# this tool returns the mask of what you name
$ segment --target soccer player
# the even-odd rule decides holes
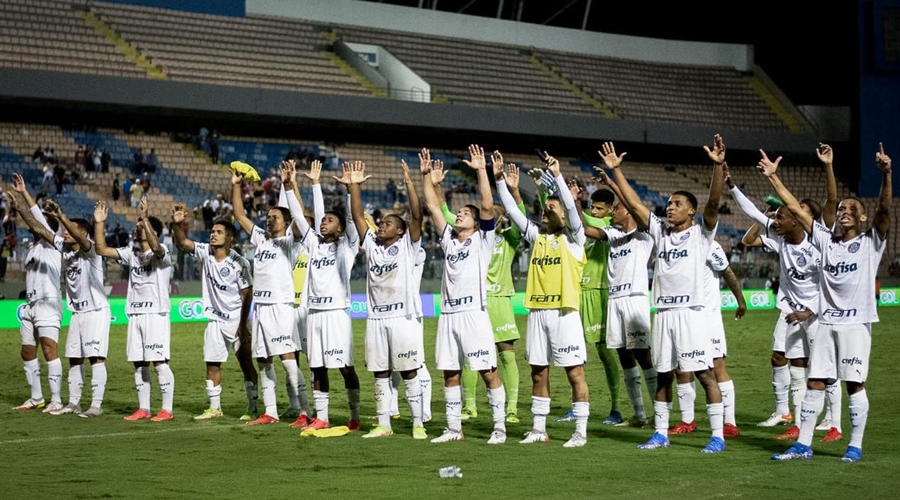
[[[607,167],[612,170],[623,201],[639,225],[646,226],[656,245],[657,257],[654,261],[653,302],[658,311],[653,319],[651,352],[658,375],[658,385],[654,403],[656,432],[640,449],[664,448],[669,446],[668,432],[669,416],[672,405],[672,384],[676,370],[693,372],[704,388],[712,433],[711,441],[701,450],[705,453],[716,453],[724,451],[722,396],[713,372],[712,347],[709,336],[704,327],[702,309],[705,303],[705,291],[701,277],[716,233],[723,180],[723,166],[725,159],[725,146],[721,136],[715,135],[713,148],[703,147],[714,164],[708,200],[703,210],[701,224],[693,224],[698,202],[693,194],[685,191],[675,191],[668,200],[665,221],[650,212],[629,184],[620,167],[626,153],[617,156],[612,143],[604,143],[601,154]]]
[[[300,253],[302,232],[289,210],[283,207],[273,207],[267,212],[265,229],[255,226],[244,211],[242,187],[243,175],[233,171],[231,176],[232,186],[232,202],[234,218],[245,232],[250,236],[250,242],[255,248],[253,271],[254,288],[251,353],[256,358],[261,376],[260,387],[266,412],[254,420],[247,421],[246,425],[266,425],[279,423],[276,395],[276,377],[271,358],[278,355],[285,370],[287,383],[297,391],[299,371],[294,352],[299,350],[294,334],[294,293],[292,280],[288,279]],[[282,179],[289,177],[293,181],[293,170],[282,163]]]
[[[779,255],[780,285],[776,299],[776,307],[781,311],[773,332],[772,364],[773,368],[773,387],[776,403],[775,412],[758,426],[771,427],[793,421],[794,425],[775,439],[796,439],[799,435],[801,403],[805,394],[810,343],[815,336],[818,325],[819,282],[820,278],[818,267],[821,263],[821,253],[812,243],[798,220],[785,205],[777,208],[772,219],[763,213],[740,191],[726,170],[725,181],[739,207],[753,220],[755,225],[764,229],[764,235],[752,238]],[[800,204],[813,219],[819,218],[815,211],[817,204],[812,199]],[[836,429],[824,438],[830,440],[840,439],[840,431]],[[795,409],[792,416],[789,406],[789,393]]]
[[[852,427],[849,445],[841,461],[858,463],[862,458],[862,442],[869,411],[869,402],[865,387],[871,349],[871,327],[878,319],[875,286],[877,269],[886,246],[886,238],[889,227],[892,198],[891,160],[884,152],[882,144],[875,156],[876,165],[882,173],[882,184],[877,208],[870,229],[863,231],[862,225],[869,220],[865,205],[855,197],[844,198],[839,202],[836,215],[841,236],[836,236],[832,230],[816,222],[800,208],[799,203],[781,182],[776,173],[781,156],[773,162],[763,153],[758,168],[769,180],[778,195],[810,236],[811,243],[821,252],[819,309],[820,323],[811,347],[810,368],[806,393],[801,408],[800,432],[797,442],[785,452],[771,456],[775,460],[810,459],[813,455],[811,445],[817,417],[824,405],[826,383],[838,378],[845,382],[850,401],[850,418]]]
[[[508,178],[513,185],[517,184],[519,173],[515,164],[508,165],[508,172],[499,174],[497,182],[500,198],[510,217],[531,245],[530,263],[526,284],[525,306],[529,309],[526,337],[526,357],[531,369],[533,426],[520,443],[525,444],[550,441],[546,429],[546,420],[550,410],[549,369],[550,362],[565,369],[572,391],[572,405],[576,424],[575,431],[564,447],[580,447],[586,445],[589,410],[589,393],[583,367],[586,360],[585,339],[579,312],[582,273],[586,258],[584,249],[585,234],[578,208],[561,173],[558,160],[546,155],[545,166],[555,179],[559,196],[552,196],[545,203],[541,227],[529,220],[517,209],[507,186]]]
[[[723,433],[724,438],[733,438],[739,435],[735,414],[735,403],[736,395],[733,381],[728,373],[726,364],[727,348],[724,325],[722,319],[719,277],[721,276],[737,301],[738,306],[735,313],[735,320],[742,318],[746,312],[746,304],[739,281],[729,264],[727,256],[719,243],[714,241],[703,272],[704,287],[706,294],[702,312],[704,317],[702,325],[708,325],[712,347],[713,369],[722,396],[724,416]],[[689,372],[676,371],[678,404],[682,415],[680,423],[669,429],[669,434],[687,434],[695,431],[694,407],[696,396],[693,373]]]
[[[206,420],[222,417],[221,400],[221,364],[227,360],[229,351],[234,352],[244,376],[248,406],[247,413],[256,412],[258,375],[253,365],[250,337],[247,321],[252,301],[252,280],[249,262],[233,248],[236,237],[236,229],[229,220],[218,220],[213,223],[208,243],[199,243],[188,239],[184,232],[185,210],[184,205],[175,205],[172,214],[174,229],[174,242],[181,251],[192,254],[203,267],[201,287],[205,313],[208,322],[204,335],[204,360],[206,364],[206,391],[211,404],[202,414],[195,416],[194,420]]]
[[[66,341],[66,355],[70,364],[68,380],[69,394],[69,403],[61,409],[49,413],[56,415],[73,413],[85,418],[102,416],[102,403],[104,398],[107,379],[105,361],[108,352],[110,323],[111,319],[108,299],[104,287],[104,275],[102,261],[91,240],[92,226],[86,219],[70,220],[55,202],[50,202],[47,207],[48,213],[63,226],[63,265],[65,269],[68,306],[72,313]],[[90,407],[82,413],[80,404],[84,382],[84,361],[87,357],[91,366],[91,381],[92,395]],[[43,231],[42,237],[46,239],[53,235],[48,231]]]
[[[458,210],[455,224],[449,225],[441,212],[435,186],[441,183],[446,174],[441,160],[422,161],[425,200],[437,231],[440,235],[444,258],[441,293],[442,300],[436,342],[436,367],[444,372],[447,427],[442,435],[433,439],[432,443],[463,440],[461,413],[462,400],[460,386],[461,365],[466,362],[471,369],[480,373],[488,389],[487,394],[492,409],[493,429],[487,444],[503,444],[506,440],[505,411],[505,394],[502,382],[497,373],[497,359],[493,330],[487,310],[487,275],[494,243],[495,229],[492,194],[490,188],[483,148],[477,145],[469,145],[470,160],[463,161],[476,172],[481,206],[467,205]]]
[[[140,215],[133,236],[134,247],[109,248],[105,241],[105,222],[108,217],[108,207],[104,201],[97,202],[94,211],[96,253],[102,257],[114,259],[130,269],[126,311],[128,322],[126,345],[127,360],[133,363],[135,370],[134,377],[139,406],[135,412],[123,419],[128,421],[149,420],[156,422],[173,420],[173,404],[175,384],[175,377],[168,363],[171,349],[171,335],[169,289],[173,264],[167,248],[158,241],[164,225],[158,218],[149,216],[147,199],[144,195],[139,202]],[[162,397],[162,407],[159,413],[151,418],[151,379],[149,366],[152,362],[155,368]]]
[[[519,383],[519,373],[515,353],[515,341],[519,339],[520,335],[513,311],[512,298],[515,293],[512,277],[512,265],[516,250],[521,241],[521,234],[517,226],[510,223],[503,206],[494,205],[494,216],[496,223],[494,245],[487,275],[487,310],[492,324],[499,363],[499,375],[506,392],[506,422],[511,423],[519,423],[517,414]],[[465,393],[462,420],[477,417],[476,396],[477,373],[463,366],[462,385]],[[503,170],[504,162],[500,152],[495,150],[492,154],[492,168],[495,176]],[[525,215],[525,208],[517,185],[508,185],[519,211]],[[441,210],[449,225],[455,224],[456,217],[448,208],[446,203],[442,203]],[[420,152],[420,161],[430,161],[428,149]],[[435,185],[439,199],[443,199],[440,187]]]
[[[412,415],[414,439],[423,440],[428,438],[422,420],[422,394],[418,374],[424,358],[421,312],[415,309],[415,296],[418,292],[414,269],[420,245],[422,214],[417,193],[406,162],[402,162],[404,181],[408,191],[412,218],[409,222],[396,215],[383,216],[376,232],[370,231],[366,222],[360,186],[370,177],[366,175],[364,162],[344,164],[345,173],[339,181],[347,185],[351,200],[351,214],[358,234],[362,235],[362,245],[366,255],[368,316],[365,339],[366,367],[375,376],[374,395],[378,424],[364,438],[386,437],[392,435],[390,407],[391,401],[391,371],[399,372],[405,383],[407,401]]]
[[[307,354],[310,368],[313,373],[313,396],[316,418],[302,428],[301,435],[312,435],[315,431],[330,428],[329,409],[330,387],[328,375],[328,369],[338,369],[344,379],[350,415],[347,427],[352,431],[359,430],[359,381],[354,366],[352,325],[349,313],[350,301],[350,273],[354,259],[358,251],[359,239],[355,226],[347,225],[343,215],[333,211],[325,211],[318,231],[310,227],[303,215],[302,204],[295,191],[295,163],[291,161],[283,163],[286,168],[283,184],[291,214],[299,226],[302,244],[309,253],[310,257],[303,303],[307,309]],[[314,204],[322,203],[322,194],[317,178],[309,177],[313,183]],[[310,176],[319,177],[321,168],[311,169]]]
[[[8,198],[12,210],[19,207],[15,193],[22,197],[27,210],[18,210],[34,237],[34,243],[27,253],[25,259],[26,283],[26,302],[21,315],[21,353],[26,379],[31,389],[31,397],[13,410],[30,410],[44,408],[45,413],[60,411],[63,407],[61,397],[62,375],[62,363],[58,356],[58,345],[62,315],[60,280],[61,254],[64,239],[56,234],[59,225],[55,219],[47,220],[29,193],[21,176],[17,172],[14,176],[13,192]],[[41,387],[40,364],[36,354],[39,343],[47,364],[48,380],[51,393],[50,405],[46,405]],[[38,237],[38,231],[53,238]]]
[[[606,269],[609,295],[606,318],[606,346],[610,349],[615,349],[624,373],[626,390],[634,410],[634,415],[629,423],[636,427],[644,427],[648,422],[641,387],[641,371],[644,377],[651,400],[656,394],[657,375],[650,356],[650,309],[648,293],[649,287],[647,266],[653,250],[653,241],[648,233],[640,229],[622,201],[614,204],[612,215],[612,226],[598,228],[585,224],[585,236],[607,242],[609,257]],[[611,188],[617,199],[622,200],[615,183],[609,179],[601,167],[598,171],[598,181]]]

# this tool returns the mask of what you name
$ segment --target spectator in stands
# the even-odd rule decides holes
[[[0,219],[4,218],[6,214],[8,208],[9,200],[9,196],[7,192],[0,186]]]
[[[44,149],[39,145],[33,153],[31,159],[34,162],[43,162],[44,156]]]
[[[74,155],[74,164],[76,169],[80,172],[84,172],[85,169],[86,155],[85,147],[82,145],[78,145],[76,151]]]
[[[44,158],[45,162],[54,164],[58,162],[57,161],[55,157],[55,152],[54,148],[44,149]]]
[[[111,161],[111,156],[108,151],[104,149],[101,155],[101,165],[103,173],[109,172],[109,168]]]
[[[397,200],[396,185],[393,179],[389,179],[386,184],[385,188],[387,196],[387,200],[389,204],[393,205]]]
[[[14,234],[4,237],[0,242],[0,282],[4,282],[7,269],[8,259],[12,257],[14,249],[16,245],[16,238]]]
[[[53,178],[56,188],[56,196],[58,197],[62,195],[63,191],[63,187],[66,180],[66,171],[63,165],[57,163],[53,169]]]
[[[219,147],[218,143],[219,139],[219,135],[216,129],[213,129],[207,138],[207,142],[210,148],[210,155],[214,163],[217,163],[219,160]]]
[[[121,196],[120,183],[119,176],[116,174],[113,180],[111,195],[114,203],[117,203]]]
[[[142,184],[135,180],[132,184],[130,194],[131,206],[137,208],[144,193],[144,189]]]
[[[124,182],[122,188],[122,192],[124,196],[124,200],[127,205],[131,205],[131,190],[133,185],[135,181],[133,177],[128,177]]]
[[[145,168],[146,172],[152,173],[156,173],[157,168],[158,164],[158,160],[157,155],[154,148],[151,148],[150,152],[147,156],[145,160]]]
[[[91,162],[93,167],[93,171],[96,173],[102,172],[102,152],[98,149],[94,149],[91,156]]]
[[[145,160],[145,156],[143,152],[142,148],[138,148],[136,152],[133,156],[133,162],[132,171],[135,176],[140,176],[144,172]]]
[[[149,174],[145,174],[142,179],[141,181],[142,191],[143,196],[148,196],[151,186],[151,182]]]

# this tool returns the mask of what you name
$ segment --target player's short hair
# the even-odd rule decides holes
[[[840,198],[839,203],[846,200],[854,200],[858,202],[862,208],[862,212],[864,215],[867,211],[865,203],[859,198],[854,196],[847,196],[841,199]]]
[[[592,193],[590,199],[592,203],[598,202],[613,205],[615,201],[615,196],[613,192],[609,190],[605,189],[598,189]]]
[[[402,228],[405,234],[406,233],[408,229],[407,221],[398,215],[394,214],[388,214],[381,220],[384,220],[390,217],[395,219],[398,221],[398,225]]]
[[[817,201],[813,199],[809,198],[803,198],[800,202],[807,205],[810,211],[810,214],[814,220],[820,219],[823,211],[822,205]]]
[[[159,218],[152,216],[148,216],[148,220],[152,229],[153,229],[157,236],[157,238],[161,237],[162,232],[164,227],[162,222]]]
[[[688,199],[691,206],[696,210],[698,205],[697,197],[691,193],[687,191],[679,190],[672,192],[672,196],[678,195],[683,196]]]
[[[277,206],[269,209],[269,211],[274,210],[278,210],[282,215],[285,221],[285,224],[289,226],[293,222],[292,217],[288,208],[284,207]]]
[[[328,214],[332,215],[337,218],[341,232],[344,232],[346,229],[346,218],[344,214],[339,211],[335,210],[329,210],[325,212],[326,216]]]
[[[70,220],[74,224],[80,229],[85,232],[86,232],[89,237],[93,237],[93,226],[88,220],[81,218],[75,218]]]
[[[227,236],[234,240],[237,238],[237,232],[234,225],[230,220],[224,218],[220,218],[213,221],[213,226],[218,225],[222,225]]]
[[[467,204],[463,207],[469,208],[473,213],[473,215],[476,221],[480,220],[480,209],[476,206],[472,204]]]

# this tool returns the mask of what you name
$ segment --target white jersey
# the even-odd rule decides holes
[[[92,242],[90,249],[86,251],[81,250],[63,251],[63,260],[66,276],[66,291],[69,310],[73,312],[84,312],[97,310],[110,307],[104,286],[104,278],[102,257],[97,254],[95,246]]]
[[[358,252],[358,241],[352,241],[346,233],[333,242],[325,243],[316,232],[311,229],[306,232],[301,242],[310,254],[309,259],[305,292],[302,299],[303,304],[311,311],[345,309],[350,307],[350,274],[355,257]]]
[[[441,289],[442,297],[441,310],[442,314],[473,310],[482,310],[486,308],[486,282],[487,272],[494,245],[494,219],[478,221],[479,226],[473,234],[464,241],[460,242],[450,224],[446,225],[441,240],[441,244],[444,254],[444,265]]]
[[[821,223],[814,223],[811,238],[813,245],[819,249],[822,255],[821,275],[820,314],[821,322],[831,324],[864,324],[878,321],[875,287],[877,269],[886,246],[886,240],[882,240],[873,227],[849,241],[842,241]]]
[[[659,309],[690,307],[700,307],[704,305],[705,292],[702,277],[711,246],[715,238],[716,228],[708,231],[703,224],[696,224],[681,232],[673,232],[667,222],[652,214],[650,214],[648,232],[655,242],[657,255],[655,261],[653,280],[653,305]]]
[[[721,299],[719,279],[719,273],[723,272],[729,267],[727,255],[718,242],[713,241],[704,268],[703,277],[703,284],[706,294],[703,306],[705,310],[712,310],[717,311],[721,310]]]
[[[418,293],[418,287],[415,283],[415,270],[419,246],[419,242],[412,242],[407,232],[392,245],[386,248],[378,244],[375,234],[369,229],[363,239],[363,248],[365,252],[367,265],[367,298],[369,318],[418,317],[415,305],[415,297]]]
[[[118,263],[130,267],[129,285],[127,296],[126,315],[141,314],[170,314],[169,286],[172,273],[172,261],[167,249],[163,245],[164,257],[158,257],[150,250],[143,252],[138,248],[124,247],[116,249],[119,256]]]
[[[653,241],[648,233],[635,230],[626,233],[615,227],[606,227],[602,229],[606,233],[609,246],[609,256],[607,264],[609,299],[637,295],[646,296],[649,289],[647,266],[653,247]]]
[[[30,303],[40,300],[59,300],[61,296],[60,281],[60,276],[62,261],[61,253],[63,245],[62,237],[55,236],[52,244],[38,237],[26,255],[25,263],[26,279],[26,300]]]
[[[778,253],[779,257],[780,277],[780,285],[777,296],[777,308],[786,314],[807,309],[817,314],[819,310],[821,253],[806,236],[800,244],[790,244],[785,242],[783,237],[777,235],[770,229],[768,237],[762,237],[763,246]]]
[[[229,322],[239,320],[243,303],[242,298],[242,291],[252,286],[249,262],[232,249],[228,256],[220,262],[216,260],[212,248],[206,243],[194,243],[194,257],[203,265],[202,292],[205,316],[211,321],[222,321]]]
[[[414,305],[417,316],[421,318],[423,315],[423,309],[420,289],[421,291],[421,282],[425,265],[427,258],[427,254],[420,244],[417,250],[415,265],[413,272],[413,279],[414,286],[413,290],[414,296]]]
[[[250,236],[250,243],[255,247],[253,277],[255,285],[253,295],[255,302],[261,304],[294,303],[295,294],[292,276],[293,268],[298,259],[301,248],[300,242],[294,240],[292,231],[289,226],[284,237],[272,238],[267,238],[265,230],[255,225]]]

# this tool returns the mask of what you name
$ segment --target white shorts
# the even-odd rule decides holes
[[[297,351],[299,346],[294,343],[294,305],[289,303],[278,303],[274,304],[253,304],[253,316],[251,350],[255,358],[267,358]]]
[[[709,334],[711,346],[711,355],[712,359],[727,358],[727,345],[721,309],[706,309],[704,308],[702,312],[703,316],[702,325],[709,329]]]
[[[108,353],[111,314],[108,306],[97,310],[73,313],[67,333],[65,356],[69,358],[106,358]]]
[[[351,319],[348,310],[344,309],[309,311],[307,318],[307,336],[308,348],[307,355],[310,368],[323,368],[334,369],[354,366],[354,350]]]
[[[820,323],[811,349],[809,379],[833,380],[838,379],[849,382],[864,383],[867,378],[871,348],[871,323],[859,324],[840,325]]]
[[[295,345],[299,346],[299,350],[305,352],[307,351],[307,318],[308,312],[306,308],[299,305],[294,305],[294,339]]]
[[[50,339],[58,343],[62,314],[62,306],[60,300],[39,300],[23,306],[21,316],[21,345],[36,346],[40,336]]]
[[[497,360],[493,329],[487,312],[479,309],[439,315],[435,351],[437,369],[444,371],[461,371],[464,362],[472,371],[487,371],[496,368]]]
[[[128,315],[128,321],[126,347],[127,358],[128,362],[152,361],[166,361],[170,359],[171,336],[171,326],[168,314],[162,313]]]
[[[782,312],[779,317],[773,333],[773,345],[772,350],[775,352],[783,352],[786,359],[796,359],[809,358],[811,342],[818,327],[818,321],[816,316],[812,316],[806,322],[798,324],[790,325],[786,320],[787,313]]]
[[[693,372],[703,371],[712,368],[711,340],[703,324],[704,317],[702,311],[686,308],[658,310],[653,319],[651,354],[654,366],[660,373],[672,372],[677,369],[682,371]]]
[[[208,363],[221,363],[227,361],[229,352],[235,352],[240,348],[241,344],[238,331],[240,321],[211,321],[208,322],[204,335],[204,361]]]
[[[367,320],[365,339],[366,366],[368,370],[373,372],[396,371],[400,372],[418,370],[424,364],[423,335],[423,326],[420,318],[400,317],[377,319],[371,318]]]
[[[533,366],[549,366],[551,359],[555,366],[566,367],[580,366],[586,363],[587,359],[586,346],[582,323],[579,311],[575,310],[545,309],[536,309],[529,311],[527,322],[526,339],[526,361]]]
[[[607,347],[611,349],[625,348],[629,350],[650,348],[650,333],[651,329],[649,301],[646,296],[633,295],[608,300],[606,339]]]

